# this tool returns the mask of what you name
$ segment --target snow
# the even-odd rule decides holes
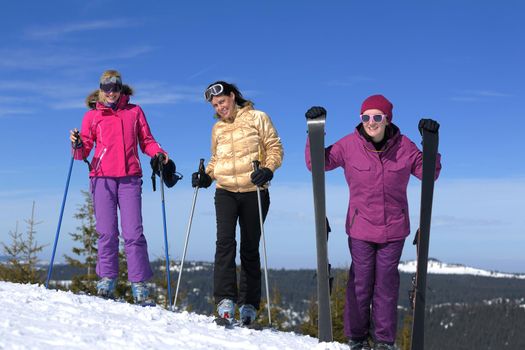
[[[48,290],[43,286],[5,282],[0,281],[0,344],[0,349],[50,349],[172,349],[255,350],[259,349],[280,350],[309,349],[326,350],[348,349],[348,346],[338,343],[318,343],[317,339],[307,336],[267,329],[259,331],[242,328],[228,329],[215,325],[212,317],[185,312],[179,313],[171,312],[159,307],[142,307],[129,304],[105,300],[95,297],[83,295],[76,295],[70,292]]]
[[[510,278],[525,279],[525,274],[519,274],[505,273],[494,271],[489,271],[466,266],[465,265],[444,263],[436,259],[429,259],[427,267],[427,272],[430,274],[446,274],[469,275],[498,278]],[[400,272],[411,273],[415,273],[417,268],[417,261],[413,260],[414,261],[401,262],[398,267]]]

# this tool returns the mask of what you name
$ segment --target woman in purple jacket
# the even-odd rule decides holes
[[[405,239],[409,235],[410,227],[406,190],[411,173],[421,180],[422,174],[422,153],[412,141],[400,133],[399,128],[391,122],[393,105],[383,95],[373,95],[364,100],[361,107],[361,122],[353,132],[325,149],[325,170],[332,170],[339,167],[343,167],[350,194],[346,223],[346,229],[352,262],[349,272],[344,318],[344,331],[349,340],[350,349],[370,349],[369,338],[373,338],[375,349],[394,349],[397,323],[397,305],[399,290],[399,276],[398,267]],[[430,119],[420,119],[419,129],[437,133],[440,125],[435,121]],[[311,107],[306,114],[307,118],[314,118],[327,113],[323,107]],[[308,140],[305,155],[307,167],[311,169],[309,146]],[[440,157],[438,153],[436,164],[436,179],[441,169]],[[371,319],[374,326],[374,334],[369,334]]]
[[[98,240],[97,275],[101,278],[97,284],[97,294],[103,297],[113,298],[118,274],[119,237],[117,208],[120,212],[121,226],[128,267],[128,278],[131,283],[133,296],[136,303],[147,303],[149,291],[145,282],[153,276],[149,261],[146,238],[143,233],[141,205],[142,183],[142,170],[138,155],[138,148],[150,157],[155,157],[164,154],[164,164],[168,163],[168,155],[155,140],[140,106],[128,102],[133,92],[129,86],[123,85],[120,73],[110,69],[102,74],[99,88],[89,95],[85,102],[89,108],[83,119],[80,135],[76,129],[70,131],[70,139],[73,146],[74,156],[76,160],[86,159],[94,147],[94,155],[90,165],[90,184],[96,221],[96,229],[99,236]]]

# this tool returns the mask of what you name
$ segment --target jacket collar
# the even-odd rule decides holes
[[[249,111],[254,109],[253,107],[253,103],[249,101],[247,101],[242,107],[238,105],[236,105],[236,109],[234,113],[235,113],[235,118],[233,118],[233,120],[227,122],[221,119],[215,113],[215,117],[218,118],[219,118],[220,121],[224,123],[232,123],[240,117],[245,113]]]
[[[117,103],[117,108],[116,106],[115,110],[119,110],[124,108],[128,103],[130,99],[130,95],[121,94],[121,95]],[[106,105],[99,101],[96,104],[96,109],[105,112],[111,112],[112,108]]]
[[[389,149],[391,145],[395,143],[400,136],[400,130],[395,124],[391,123],[386,127],[385,134],[385,139],[378,143],[373,142],[372,138],[366,133],[363,127],[362,122],[356,126],[356,132],[359,136],[360,139],[364,144],[366,148],[372,151],[379,152],[383,152]],[[376,146],[378,144],[383,145],[378,150]]]

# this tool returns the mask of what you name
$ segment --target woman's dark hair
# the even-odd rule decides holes
[[[235,96],[235,103],[243,108],[248,101],[248,100],[245,99],[242,94],[239,90],[236,85],[228,83],[224,81],[217,81],[207,86],[206,90],[210,87],[216,84],[221,84],[223,87],[223,91],[219,94],[215,96],[218,96],[229,95],[233,92]]]

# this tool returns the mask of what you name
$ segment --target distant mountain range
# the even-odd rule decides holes
[[[428,273],[433,274],[467,275],[500,278],[512,278],[525,279],[525,274],[504,273],[496,271],[489,271],[466,266],[461,264],[451,264],[445,263],[431,257],[428,262],[427,269]],[[407,273],[415,273],[417,268],[417,263],[416,259],[411,261],[402,261],[399,265],[399,271]]]
[[[509,273],[492,270],[485,270],[467,266],[462,264],[446,263],[434,258],[429,258],[427,269],[428,274],[457,275],[467,275],[498,278],[510,278],[525,279],[525,273]],[[195,261],[186,261],[184,268],[184,272],[192,272],[200,270],[208,270],[213,269],[213,262]],[[400,272],[410,274],[415,273],[417,268],[417,260],[410,260],[408,261],[401,261],[398,268]],[[180,261],[173,261],[170,270],[174,273],[178,273],[180,269]],[[48,263],[47,261],[41,260],[38,264],[39,267],[47,269]],[[8,257],[4,255],[0,255],[0,263],[4,263],[8,261]],[[160,265],[158,270],[165,271],[164,267]],[[61,264],[54,264],[58,266],[65,266]],[[288,271],[292,271],[295,269],[291,269]]]

